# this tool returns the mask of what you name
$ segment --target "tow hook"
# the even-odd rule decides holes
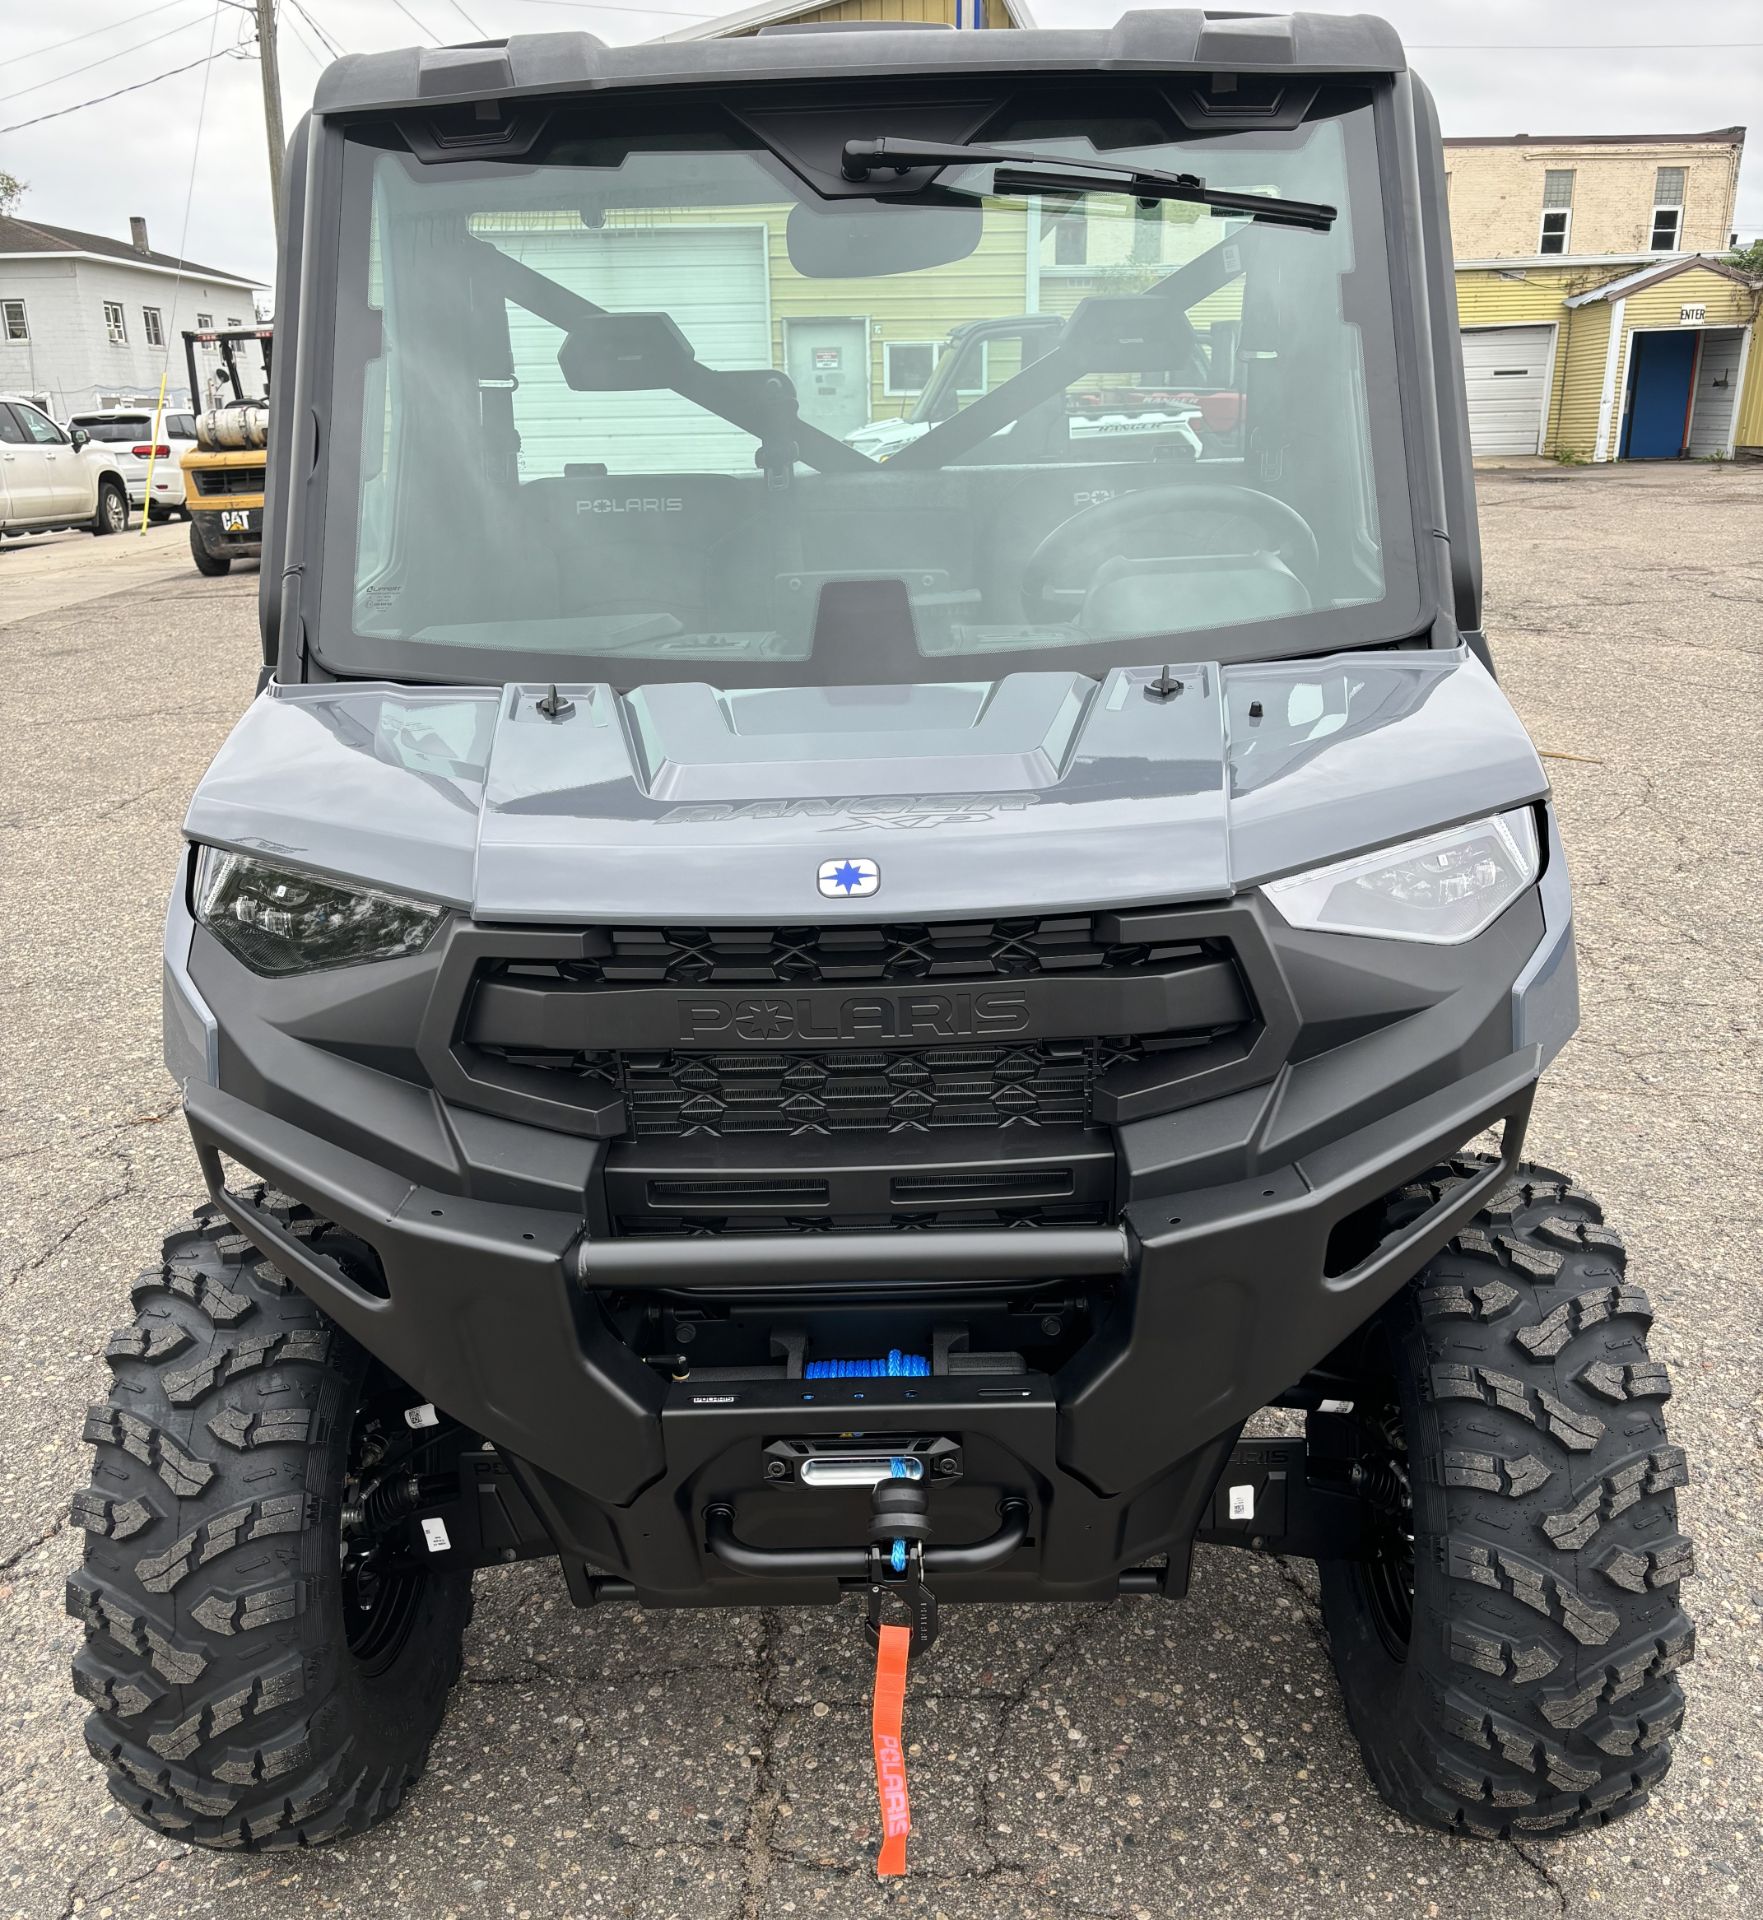
[[[924,1580],[924,1545],[931,1531],[928,1492],[922,1481],[903,1476],[878,1482],[873,1490],[868,1557],[868,1627],[878,1642],[890,1602],[904,1609],[911,1634],[910,1654],[921,1657],[934,1643],[939,1629],[936,1597]]]

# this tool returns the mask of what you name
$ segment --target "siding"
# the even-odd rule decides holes
[[[1598,420],[1607,355],[1612,308],[1606,303],[1594,303],[1581,308],[1563,310],[1561,340],[1557,356],[1555,393],[1550,406],[1544,445],[1545,453],[1557,453],[1590,460],[1595,452]]]
[[[1758,292],[1706,269],[1694,268],[1631,294],[1626,299],[1626,317],[1629,327],[1678,327],[1683,304],[1706,303],[1706,327],[1746,325],[1756,316],[1759,300]]]
[[[1754,328],[1746,362],[1739,402],[1739,414],[1736,436],[1736,448],[1763,458],[1763,347],[1759,346]]]

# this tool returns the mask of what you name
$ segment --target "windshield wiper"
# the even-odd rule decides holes
[[[904,175],[920,167],[942,168],[955,165],[993,165],[995,192],[1049,193],[1116,192],[1147,202],[1180,201],[1266,223],[1314,231],[1329,231],[1338,213],[1331,205],[1211,189],[1198,175],[1150,170],[1108,160],[1037,154],[1033,151],[923,141],[907,138],[852,139],[844,145],[842,171],[848,181],[866,181],[879,171]]]

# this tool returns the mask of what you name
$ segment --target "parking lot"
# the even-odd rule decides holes
[[[0,544],[0,1020],[0,1413],[0,1914],[192,1916],[701,1916],[917,1914],[976,1920],[1037,1916],[1316,1915],[1741,1915],[1763,1910],[1763,1090],[1756,996],[1763,971],[1763,465],[1485,473],[1481,480],[1491,631],[1504,684],[1549,760],[1577,891],[1585,1026],[1540,1093],[1529,1150],[1602,1195],[1658,1313],[1653,1348],[1675,1371],[1674,1434],[1693,1462],[1684,1511],[1702,1572],[1684,1594],[1700,1635],[1676,1768],[1648,1811],[1603,1833],[1509,1845],[1455,1841],[1405,1825],[1373,1796],[1341,1714],[1305,1567],[1202,1547],[1186,1605],[1135,1599],[1084,1609],[956,1608],[907,1695],[915,1831],[909,1880],[877,1887],[864,1640],[855,1613],[579,1614],[546,1564],[481,1574],[463,1684],[424,1778],[390,1825],[314,1855],[212,1855],[155,1840],[112,1804],[82,1743],[61,1587],[80,1550],[67,1499],[87,1474],[79,1427],[131,1277],[196,1193],[195,1168],[159,1056],[158,930],[185,797],[255,686],[257,569],[199,580],[181,526],[108,541],[76,535]]]

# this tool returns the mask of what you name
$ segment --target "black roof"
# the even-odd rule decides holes
[[[1404,70],[1406,60],[1395,30],[1371,15],[1217,14],[1185,10],[1129,12],[1110,28],[1096,30],[1034,29],[979,33],[897,31],[880,22],[873,32],[770,31],[756,36],[609,47],[585,32],[522,35],[457,47],[425,47],[345,56],[327,69],[318,83],[313,109],[321,114],[485,98],[582,92],[609,87],[922,74],[928,69],[957,73],[1273,71],[1296,74],[1387,74]]]
[[[203,278],[225,280],[246,288],[261,287],[265,282],[224,270],[204,266],[156,251],[138,249],[128,241],[15,217],[0,216],[0,254],[40,254],[45,256],[91,254],[138,266],[144,265]]]

